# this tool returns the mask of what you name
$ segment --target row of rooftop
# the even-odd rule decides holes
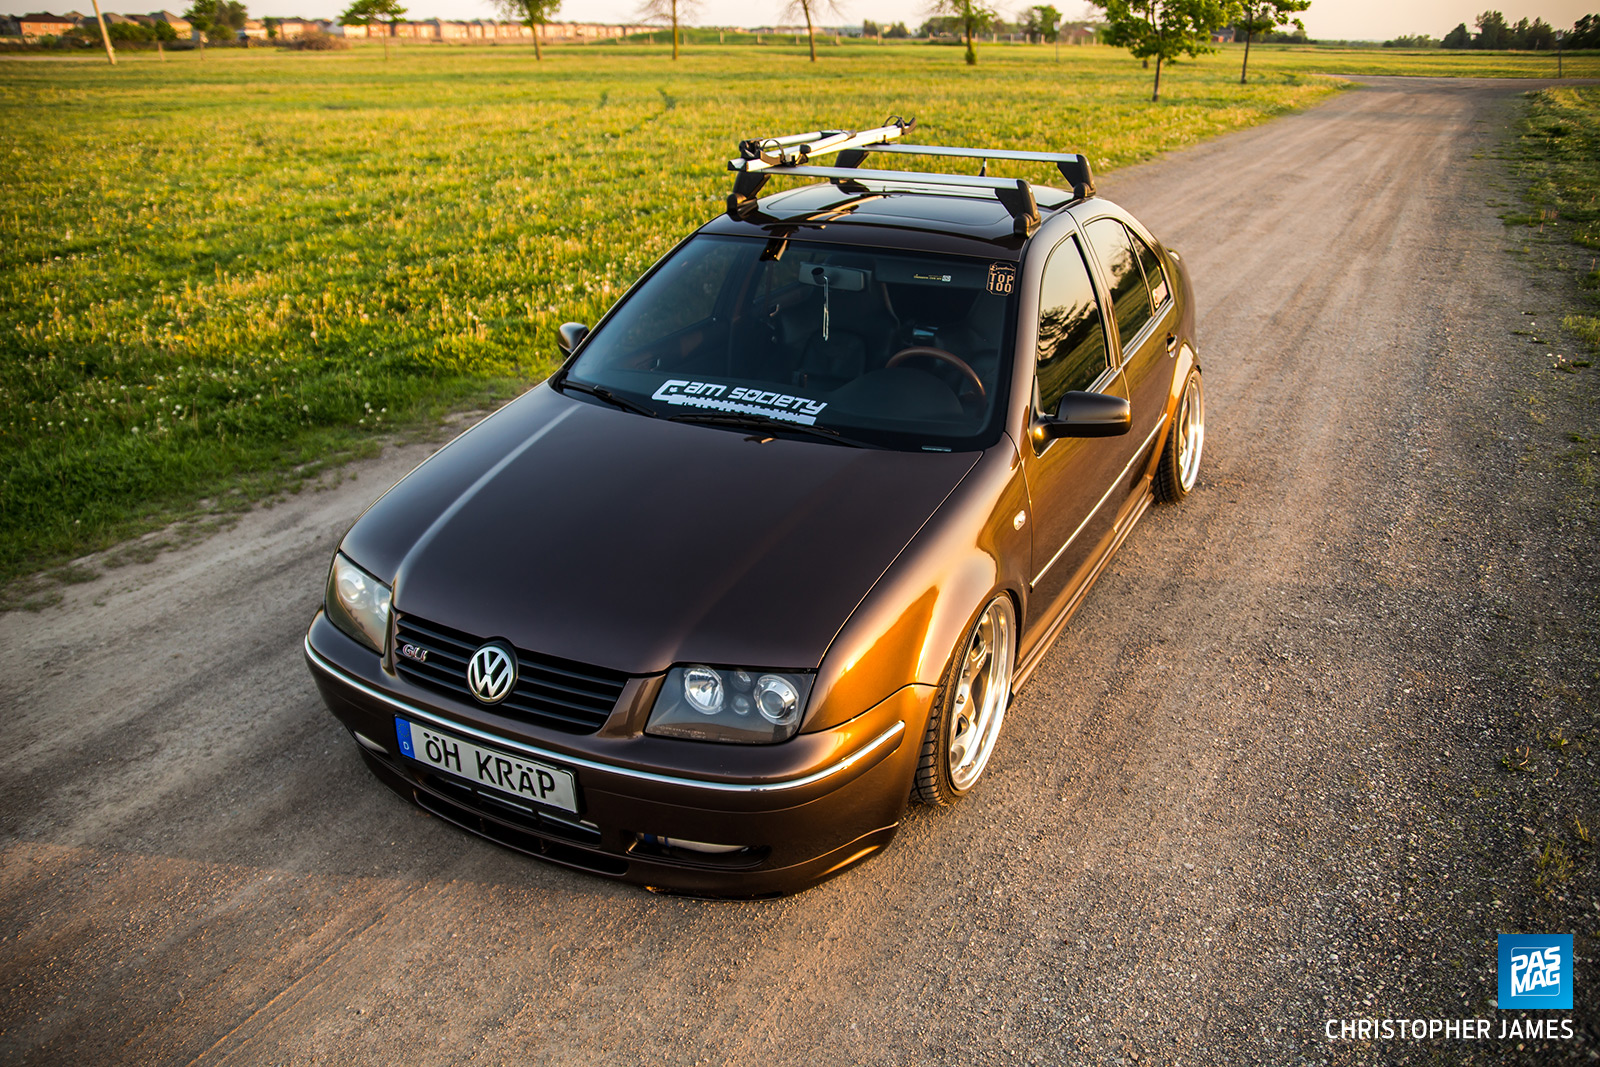
[[[268,21],[248,19],[236,35],[241,39],[266,39],[274,35],[287,41],[317,30],[335,36],[437,40],[532,40],[535,30],[522,23],[480,19],[468,21],[434,19],[348,26],[329,20],[282,18]],[[16,16],[0,16],[0,34],[33,40],[65,34],[79,28],[94,28],[96,18],[73,11],[60,15],[38,13]],[[582,42],[623,37],[639,29],[616,25],[552,22],[538,27],[539,40],[554,42]],[[108,24],[129,23],[153,27],[163,23],[171,27],[179,40],[191,38],[199,34],[188,20],[165,10],[146,14],[125,15],[107,12],[103,16]],[[7,20],[15,23],[15,27],[4,25]]]

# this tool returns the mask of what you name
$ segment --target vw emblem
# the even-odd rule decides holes
[[[467,683],[473,695],[481,702],[487,704],[498,703],[511,692],[515,685],[517,674],[516,660],[506,648],[495,644],[481,646],[472,656],[467,667]]]

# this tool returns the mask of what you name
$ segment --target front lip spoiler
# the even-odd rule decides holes
[[[734,783],[669,775],[626,767],[545,749],[475,728],[437,715],[375,688],[350,675],[320,655],[311,645],[308,636],[303,642],[305,652],[312,665],[341,682],[400,711],[441,729],[462,734],[538,758],[664,785],[747,794],[762,794],[809,786],[849,769],[905,732],[904,720],[896,722],[869,742],[838,762],[800,777],[760,783]]]

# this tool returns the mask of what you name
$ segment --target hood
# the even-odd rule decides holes
[[[874,583],[977,461],[977,454],[886,451],[787,439],[759,440],[748,432],[652,419],[560,394],[542,385],[459,438],[404,479],[367,511],[344,540],[346,554],[395,585],[396,610],[485,638],[502,638],[529,650],[634,674],[659,672],[678,662],[798,669],[816,667],[840,628]]]

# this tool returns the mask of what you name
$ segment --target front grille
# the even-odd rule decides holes
[[[615,706],[628,679],[625,674],[516,649],[519,677],[513,692],[493,707],[498,714],[575,734],[593,733],[601,727]],[[466,683],[467,661],[486,640],[411,616],[399,616],[396,625],[396,645],[412,644],[427,652],[425,663],[396,653],[395,664],[402,676],[414,683],[469,703],[478,703]]]

